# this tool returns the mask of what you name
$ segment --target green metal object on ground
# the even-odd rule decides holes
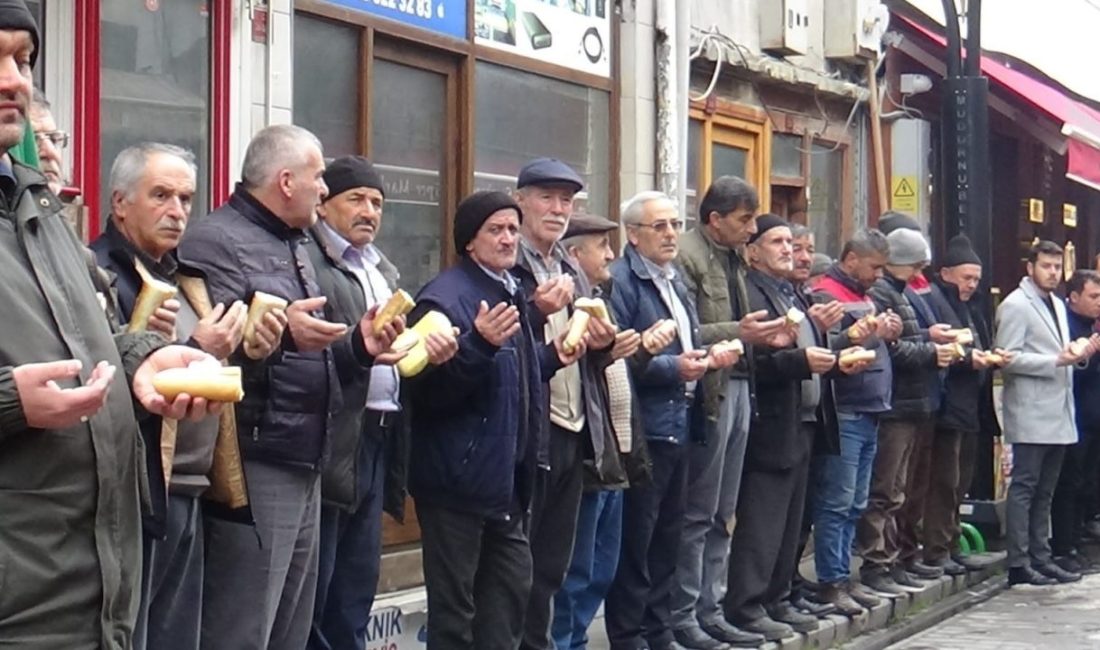
[[[965,522],[961,524],[961,533],[960,540],[966,540],[972,552],[977,553],[986,553],[986,547],[984,538],[979,530],[971,524]]]

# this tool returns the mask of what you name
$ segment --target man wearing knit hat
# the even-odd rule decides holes
[[[937,372],[954,361],[952,346],[926,341],[921,333],[913,306],[904,293],[907,283],[927,262],[927,244],[922,235],[914,230],[899,228],[888,235],[889,254],[883,277],[869,290],[878,310],[899,315],[902,323],[901,336],[888,347],[893,371],[893,381],[890,410],[881,415],[878,433],[878,446],[873,469],[868,504],[857,529],[857,548],[864,561],[860,573],[864,586],[889,595],[902,593],[905,587],[916,588],[904,565],[899,563],[898,513],[906,498],[908,465],[915,440],[927,430],[931,436],[933,410],[928,389],[928,374]]]
[[[403,382],[413,437],[408,479],[422,532],[423,565],[428,599],[427,647],[432,650],[461,648],[510,649],[520,645],[531,584],[531,552],[525,532],[537,466],[544,405],[543,386],[556,371],[577,361],[586,351],[585,339],[566,352],[563,334],[540,345],[532,326],[534,308],[512,272],[518,253],[521,209],[509,195],[498,192],[476,192],[462,201],[455,214],[454,244],[461,261],[433,278],[420,292],[409,322],[417,322],[427,311],[439,311],[460,331],[456,356]]]
[[[569,567],[583,487],[583,463],[590,449],[611,452],[602,441],[607,437],[606,409],[601,374],[616,335],[614,327],[604,319],[592,318],[587,326],[591,351],[576,363],[561,369],[551,377],[545,393],[545,457],[540,457],[541,472],[536,485],[529,532],[533,563],[533,578],[522,650],[553,650],[550,632],[553,596],[561,587]],[[551,340],[568,330],[574,298],[589,295],[591,288],[585,276],[560,243],[573,215],[575,194],[584,188],[582,180],[565,162],[549,158],[538,158],[527,163],[518,174],[515,198],[523,217],[516,265],[512,270],[534,307],[529,314],[538,344]],[[615,478],[601,475],[598,479],[614,485]],[[610,467],[600,458],[594,467]]]
[[[0,511],[5,519],[0,531],[4,570],[0,616],[0,639],[11,647],[124,650],[132,647],[141,573],[141,518],[139,432],[135,415],[201,419],[209,412],[206,400],[182,396],[170,403],[153,388],[152,377],[160,370],[216,360],[196,348],[169,345],[160,334],[149,332],[114,334],[90,280],[85,250],[61,216],[61,206],[41,172],[13,161],[9,153],[23,138],[39,35],[34,20],[22,0],[0,0],[0,93],[5,99],[0,111],[0,261],[5,273],[0,292],[0,409]]]
[[[759,377],[756,390],[758,408],[751,422],[737,510],[738,525],[732,535],[727,593],[724,602],[725,616],[743,630],[764,635],[770,641],[777,641],[797,631],[807,633],[818,628],[816,616],[797,611],[784,598],[796,568],[815,427],[816,415],[822,398],[822,375],[835,367],[836,354],[818,344],[822,337],[814,318],[808,316],[781,335],[781,345],[752,346]],[[765,310],[769,319],[785,317],[791,309],[805,308],[789,278],[793,269],[791,226],[775,214],[762,214],[757,220],[757,232],[750,237],[746,253],[752,268],[746,276],[751,310]],[[812,423],[803,427],[804,417]]]
[[[351,338],[332,344],[342,360],[340,377],[343,406],[334,416],[331,459],[323,471],[318,584],[309,648],[315,650],[363,647],[379,573],[383,508],[399,518],[403,515],[401,498],[384,504],[384,494],[402,494],[403,467],[387,467],[388,451],[401,447],[400,381],[390,355],[375,358],[373,364],[359,362],[352,351]],[[374,245],[383,223],[384,191],[382,178],[370,161],[361,156],[345,156],[328,164],[323,178],[330,191],[318,208],[319,221],[311,228],[307,248],[322,294],[328,299],[325,306],[327,319],[349,325],[349,338],[356,323],[385,304],[398,288],[399,271]],[[451,332],[432,333],[426,341],[430,364],[439,365],[453,356],[458,346]]]
[[[983,431],[991,435],[999,433],[992,397],[992,369],[1012,360],[1013,353],[1002,350],[993,350],[1002,357],[998,363],[991,362],[987,352],[992,344],[992,332],[982,311],[973,302],[982,276],[982,263],[965,235],[959,234],[949,241],[939,272],[932,281],[929,303],[950,327],[970,329],[974,343],[964,345],[965,357],[948,368],[944,377],[944,396],[936,419],[927,479],[928,489],[923,514],[923,560],[925,564],[942,569],[948,574],[958,574],[982,566],[961,555],[957,546],[960,529],[959,505],[969,489],[977,459],[977,442]]]

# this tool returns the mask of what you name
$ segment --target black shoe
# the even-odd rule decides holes
[[[928,580],[937,579],[945,574],[942,568],[930,566],[919,561],[913,561],[906,566],[906,570],[920,579],[926,579]]]
[[[1067,571],[1063,569],[1056,564],[1052,562],[1042,565],[1033,566],[1034,570],[1044,576],[1053,579],[1059,583],[1070,583],[1079,581],[1082,577],[1081,573]]]
[[[969,555],[952,555],[951,560],[965,568],[968,571],[977,571],[985,568],[986,564],[977,558]]]
[[[1100,540],[1100,519],[1092,519],[1085,523],[1083,530],[1086,536],[1090,537],[1095,540]]]
[[[898,587],[908,592],[914,592],[924,590],[925,584],[918,581],[901,565],[895,565],[891,571],[891,578]]]
[[[1085,575],[1090,575],[1100,573],[1100,565],[1093,561],[1088,554],[1074,550],[1069,557],[1073,559],[1077,565],[1077,570],[1066,569]]]
[[[882,599],[858,583],[849,583],[847,590],[851,598],[862,607],[868,609],[878,606],[882,603]]]
[[[816,596],[819,602],[832,605],[838,613],[849,617],[861,614],[864,610],[849,594],[845,583],[822,583],[821,587]]]
[[[763,616],[752,620],[739,623],[737,626],[746,631],[756,633],[761,635],[768,641],[778,641],[795,635],[795,630],[789,625],[773,620],[767,616]]]
[[[1010,567],[1008,573],[1008,586],[1012,586],[1020,584],[1027,584],[1039,586],[1048,586],[1057,584],[1056,580],[1045,576],[1035,571],[1029,567]]]
[[[876,592],[887,595],[900,595],[905,593],[905,589],[901,587],[891,578],[889,573],[884,569],[878,569],[861,575],[861,582],[867,588]]]
[[[761,635],[741,630],[725,621],[721,620],[710,623],[701,623],[701,629],[709,636],[733,647],[745,647],[754,648],[765,643],[766,639]]]
[[[836,611],[835,605],[825,603],[816,603],[811,601],[804,597],[800,597],[791,601],[792,606],[800,611],[820,618],[824,618]]]
[[[967,573],[968,569],[960,563],[956,562],[950,558],[947,558],[937,563],[930,563],[929,566],[941,568],[945,574],[950,576],[963,575]]]
[[[796,631],[802,633],[809,633],[818,629],[818,620],[816,616],[800,612],[792,606],[789,602],[784,601],[766,608],[768,615],[772,620],[788,625]]]
[[[666,643],[657,643],[649,642],[649,650],[689,650],[676,641],[671,641]]]
[[[686,648],[693,650],[726,650],[730,647],[728,644],[718,640],[709,635],[699,627],[688,627],[673,630],[673,635],[677,643]]]

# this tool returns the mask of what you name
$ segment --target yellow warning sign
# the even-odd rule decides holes
[[[913,213],[918,212],[917,180],[917,176],[908,175],[904,176],[893,176],[892,180],[891,199],[891,209],[895,211]]]

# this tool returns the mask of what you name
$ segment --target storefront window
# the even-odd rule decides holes
[[[586,192],[579,197],[577,211],[608,215],[610,159],[609,152],[609,133],[612,126],[609,110],[609,94],[605,92],[485,62],[478,62],[475,75],[476,99],[475,140],[475,186],[479,189],[513,189],[519,169],[532,158],[547,157],[558,158],[573,167],[586,182]]]
[[[134,2],[130,0],[101,0],[101,157],[100,161],[101,215],[110,214],[109,172],[114,159],[123,148],[147,141],[165,142],[183,147],[193,152],[198,163],[197,190],[194,203],[197,215],[204,213],[209,202],[209,166],[210,84],[211,51],[209,2],[205,0],[183,0]]]
[[[294,20],[294,122],[314,133],[322,142],[326,158],[360,153],[358,139],[359,83],[359,28],[297,13]]]
[[[772,157],[771,172],[773,176],[792,178],[799,178],[803,177],[802,158],[802,137],[797,135],[783,134],[772,134]]]
[[[807,215],[808,224],[815,235],[816,250],[835,258],[840,254],[842,223],[842,184],[843,150],[815,142],[812,146],[808,210]]]

